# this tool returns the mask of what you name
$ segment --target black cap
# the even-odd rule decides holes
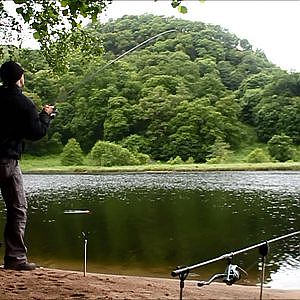
[[[3,63],[1,67],[0,68],[0,76],[3,82],[6,83],[16,83],[21,78],[24,71],[21,66],[17,63],[13,61],[8,61],[4,63]]]

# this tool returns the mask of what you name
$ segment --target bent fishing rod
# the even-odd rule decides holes
[[[269,248],[269,244],[274,242],[294,236],[299,235],[300,231],[296,231],[285,235],[261,242],[251,246],[235,251],[231,252],[209,260],[196,264],[189,266],[180,268],[180,267],[170,273],[172,277],[179,276],[180,282],[180,299],[182,299],[182,294],[184,286],[184,281],[192,270],[216,262],[220,260],[227,259],[228,264],[226,269],[224,273],[216,274],[211,277],[208,281],[201,281],[196,284],[200,287],[207,285],[218,279],[222,279],[227,285],[231,285],[241,278],[240,271],[242,271],[247,274],[243,269],[236,265],[233,265],[232,262],[233,257],[239,254],[258,248],[260,253],[262,257],[262,271],[260,293],[260,299],[262,299],[262,295],[265,267],[265,257],[267,256]]]
[[[169,33],[176,32],[176,30],[174,29],[170,29],[155,35],[155,36],[149,38],[144,41],[133,47],[127,51],[123,53],[100,68],[95,72],[83,78],[83,80],[79,83],[82,84],[89,81],[97,74],[105,69],[109,66],[113,64],[122,58],[127,55],[146,44],[156,39],[161,36]],[[73,93],[74,92],[74,88],[67,92],[67,95],[69,95]]]

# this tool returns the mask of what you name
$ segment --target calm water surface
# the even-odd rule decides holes
[[[29,203],[29,216],[26,236],[30,259],[48,267],[67,268],[82,270],[83,244],[82,232],[88,233],[88,271],[170,277],[170,272],[177,266],[188,266],[280,236],[300,229],[300,172],[200,172],[202,173],[126,174],[79,175],[24,175],[24,182]],[[300,249],[298,236],[271,243],[267,259],[266,278],[267,285],[271,287],[293,289],[300,288]],[[249,273],[239,283],[258,284],[261,264],[258,249],[235,256],[233,261]],[[206,280],[215,273],[224,273],[227,261],[220,261],[195,270],[188,278],[192,279]],[[66,210],[78,209],[90,210],[91,214],[64,214]],[[0,204],[0,227],[3,231],[5,212],[3,200]],[[3,256],[3,247],[0,251]]]

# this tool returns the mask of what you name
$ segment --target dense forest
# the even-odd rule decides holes
[[[87,55],[75,50],[64,58],[67,63],[62,73],[53,73],[39,50],[21,49],[17,55],[18,60],[26,70],[26,93],[39,106],[45,103],[55,104],[59,112],[53,121],[48,136],[37,143],[28,143],[26,152],[37,155],[57,153],[72,139],[78,143],[85,154],[89,154],[98,141],[105,141],[120,145],[134,153],[146,154],[153,160],[167,161],[178,156],[184,161],[204,162],[224,156],[228,151],[235,151],[252,143],[269,143],[277,139],[295,146],[300,144],[300,73],[287,73],[270,62],[262,51],[253,49],[249,42],[218,26],[172,18],[167,18],[145,14],[141,16],[125,16],[120,19],[103,24],[97,23],[87,26],[86,30],[102,41],[102,50],[97,43],[92,54]],[[106,64],[140,43],[160,33],[172,29],[176,30],[161,36],[137,49],[106,68]],[[58,43],[53,51],[61,51]]]

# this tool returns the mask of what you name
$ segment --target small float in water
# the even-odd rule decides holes
[[[89,214],[90,212],[90,210],[74,209],[76,210],[66,210],[65,209],[64,214]]]

